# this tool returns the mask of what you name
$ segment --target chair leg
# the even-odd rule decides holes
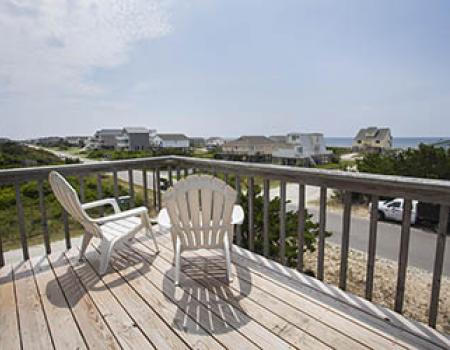
[[[105,242],[103,241],[100,248],[101,253],[100,256],[101,261],[100,262],[100,266],[99,271],[100,275],[104,275],[106,272],[108,268],[109,261],[111,257],[113,250],[113,245],[115,245],[111,242]]]
[[[180,268],[182,267],[180,266],[181,260],[181,246],[179,242],[180,241],[177,241],[175,253],[175,286],[179,286]]]
[[[224,251],[226,262],[227,280],[227,281],[229,284],[232,280],[231,261],[231,250],[229,245],[229,241],[230,240],[226,239],[224,241]]]
[[[82,243],[79,256],[79,261],[82,261],[87,248],[92,238],[92,234],[85,232],[84,237],[83,235]]]

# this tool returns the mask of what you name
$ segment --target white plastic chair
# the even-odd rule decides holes
[[[57,199],[67,212],[77,221],[82,225],[85,231],[79,256],[81,261],[89,243],[93,236],[97,237],[101,240],[100,247],[101,254],[100,273],[102,275],[106,272],[112,253],[116,250],[120,248],[121,244],[130,239],[138,232],[143,229],[152,237],[157,251],[159,250],[151,225],[148,215],[148,211],[146,207],[139,207],[125,211],[121,211],[117,202],[114,198],[107,198],[85,204],[81,204],[75,189],[67,182],[65,178],[55,171],[52,171],[49,175],[49,181],[52,189]],[[98,218],[92,218],[85,211],[89,209],[107,205],[111,205],[115,214]]]
[[[237,194],[235,190],[219,179],[208,175],[193,175],[175,184],[164,196],[166,208],[162,209],[158,216],[158,223],[161,231],[171,233],[174,250],[175,270],[175,284],[179,285],[180,264],[181,254],[185,250],[208,249],[223,249],[226,262],[227,280],[231,282],[231,250],[234,232],[234,225],[241,225],[244,219],[243,208],[235,204]]]

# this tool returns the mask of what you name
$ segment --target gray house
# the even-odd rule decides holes
[[[116,149],[120,150],[135,151],[146,150],[150,148],[150,143],[149,130],[144,127],[126,127],[122,129],[121,135],[116,137],[117,141]]]
[[[87,148],[92,149],[116,149],[117,141],[116,137],[121,135],[122,130],[118,129],[103,129],[96,131],[93,137],[88,140]]]
[[[356,152],[373,152],[380,153],[384,151],[388,150],[392,148],[393,141],[390,129],[386,128],[369,127],[367,128],[360,129],[358,133],[354,139],[352,145],[352,150]]]

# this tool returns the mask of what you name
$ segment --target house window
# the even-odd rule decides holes
[[[357,140],[357,143],[360,144],[362,143],[362,140]]]
[[[376,143],[379,144],[380,144],[380,140],[376,140]]]
[[[297,153],[302,154],[303,154],[303,147],[302,146],[298,146],[297,148],[296,146]]]

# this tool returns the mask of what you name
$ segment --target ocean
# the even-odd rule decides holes
[[[450,137],[394,137],[393,141],[393,148],[400,148],[404,149],[411,148],[417,148],[420,143],[428,144],[432,144],[441,141],[450,139]],[[325,137],[325,141],[327,146],[336,147],[351,147],[353,139],[352,137]]]

